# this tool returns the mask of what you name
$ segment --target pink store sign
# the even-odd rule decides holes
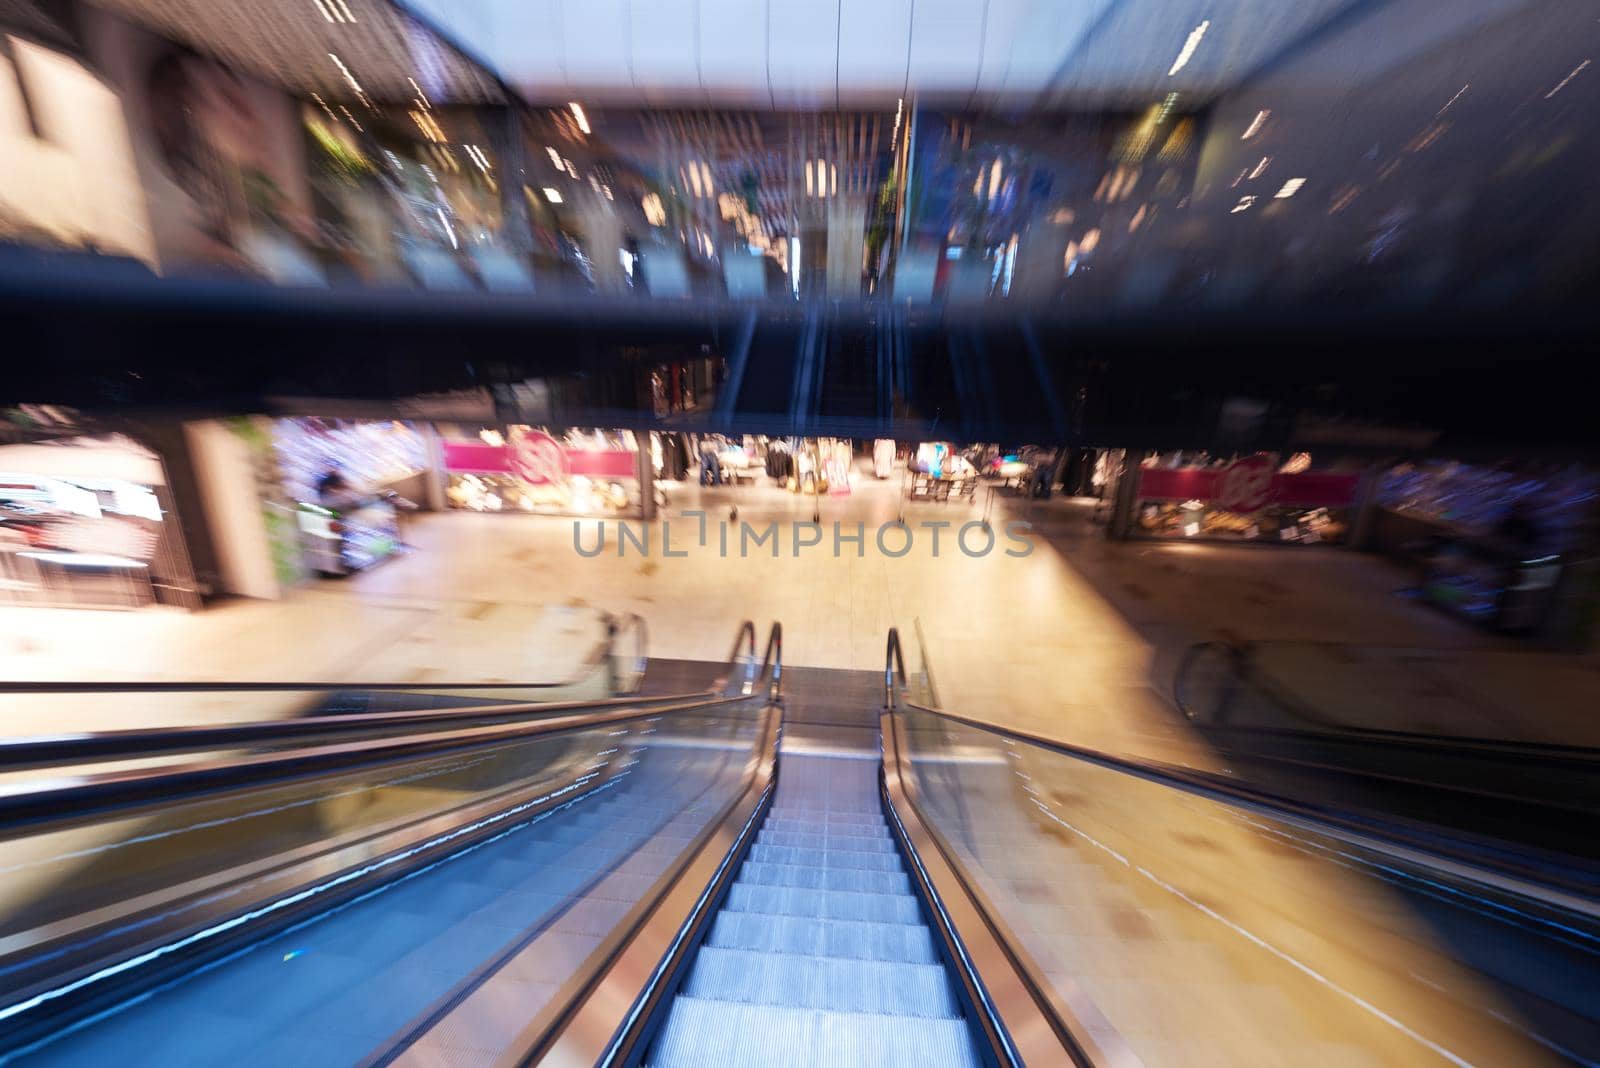
[[[636,454],[628,450],[574,449],[563,446],[548,434],[533,432],[519,435],[512,444],[494,445],[472,441],[443,443],[444,467],[448,473],[507,474],[533,485],[561,484],[574,475],[602,479],[637,478]]]

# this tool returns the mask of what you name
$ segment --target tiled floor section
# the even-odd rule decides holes
[[[223,604],[198,615],[0,609],[0,675],[16,678],[362,678],[383,681],[560,677],[576,660],[571,642],[551,641],[540,622],[547,607],[640,612],[649,622],[652,655],[697,660],[722,658],[739,619],[783,620],[787,664],[881,670],[886,628],[922,620],[946,704],[972,714],[1099,746],[1194,759],[1165,695],[1178,654],[1191,641],[1227,635],[1279,642],[1270,664],[1289,684],[1327,695],[1339,714],[1375,725],[1441,727],[1600,744],[1600,671],[1594,658],[1552,657],[1485,635],[1395,593],[1409,577],[1375,558],[1342,551],[1107,542],[1083,503],[995,499],[996,514],[1038,523],[1029,557],[1010,557],[1003,535],[989,555],[969,557],[956,545],[957,527],[981,517],[983,503],[906,505],[913,541],[904,556],[898,531],[876,544],[875,530],[900,515],[899,481],[865,477],[850,495],[811,500],[762,483],[735,488],[669,487],[666,519],[651,527],[651,555],[618,554],[615,528],[598,558],[578,554],[574,531],[590,549],[597,533],[594,521],[451,513],[419,517],[412,529],[417,552],[351,579],[316,584],[281,602]],[[84,704],[39,715],[12,707],[3,728],[9,732],[174,721],[184,710],[144,705],[107,712]],[[792,524],[807,521],[820,508],[822,544],[796,551]],[[779,522],[778,540],[740,549],[742,522],[758,530]],[[835,521],[846,536],[865,523],[865,545],[832,542]],[[1367,650],[1354,666],[1327,652],[1352,646]],[[240,709],[195,710],[193,719],[238,717]],[[718,533],[737,507],[724,557]],[[977,527],[967,532],[967,547],[981,549],[985,537]],[[925,522],[944,522],[937,551]],[[1431,650],[1425,664],[1403,656],[1414,649]]]

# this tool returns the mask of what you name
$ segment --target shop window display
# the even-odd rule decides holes
[[[428,466],[427,444],[419,429],[404,421],[351,421],[305,418],[276,420],[272,431],[286,492],[296,501],[314,501],[319,497],[318,484],[330,470],[337,470],[354,486],[372,492],[393,488],[423,472]]]
[[[154,481],[78,472],[157,467],[154,459],[132,448],[101,442],[85,442],[81,445],[23,446],[0,450],[0,599],[17,603],[114,607],[135,607],[157,602],[157,586],[184,576],[164,574],[174,568],[158,556],[166,521]],[[14,457],[23,461],[14,465],[32,470],[14,470],[7,461]],[[115,464],[106,460],[126,455],[127,464]]]
[[[1495,630],[1529,634],[1547,628],[1565,570],[1574,556],[1581,559],[1600,512],[1600,479],[1581,466],[1509,469],[1440,461],[1395,466],[1379,482],[1378,546],[1421,567],[1421,593],[1427,601]],[[1578,614],[1592,612],[1593,590],[1572,594],[1589,605]]]
[[[639,510],[638,455],[639,443],[632,431],[573,429],[558,433],[542,427],[514,425],[503,431],[483,427],[471,438],[460,432],[446,435],[443,450],[447,480],[446,499],[452,508],[483,512],[517,512],[537,514],[624,515]]]
[[[925,442],[918,445],[908,463],[911,483],[907,491],[910,499],[948,501],[951,497],[972,499],[975,493],[979,469],[972,459],[958,453],[949,442]]]
[[[410,497],[422,495],[420,481],[428,462],[426,442],[420,430],[406,422],[302,418],[277,420],[273,426],[273,445],[285,491],[294,503],[298,550],[305,563],[318,574],[333,576],[352,574],[393,556],[401,547],[399,510],[417,507]]]
[[[1243,457],[1173,456],[1148,458],[1140,469],[1135,531],[1150,538],[1207,539],[1301,545],[1341,544],[1348,538],[1360,473],[1348,470],[1313,470],[1311,455],[1302,453],[1283,459],[1265,454]]]

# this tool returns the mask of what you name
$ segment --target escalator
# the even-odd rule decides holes
[[[976,1065],[981,1063],[972,1035],[879,803],[876,763],[863,753],[845,757],[785,755],[777,793],[734,883],[668,1012],[645,1063],[662,1068],[715,1064],[761,1063],[791,1065],[861,1062],[880,1065]]]
[[[761,656],[750,624],[722,665],[678,664],[639,697],[339,717],[317,744],[320,721],[71,739],[27,750],[27,767],[61,772],[1,795],[0,1063],[174,1065],[1113,1065],[1272,1064],[1349,1065],[1592,1063],[1600,1051],[1600,910],[1594,895],[1537,866],[1513,867],[1377,822],[1317,811],[1263,791],[988,725],[939,708],[926,653],[909,674],[894,631],[884,674],[784,667],[777,626]]]
[[[754,324],[752,338],[744,365],[736,370],[728,385],[731,396],[727,413],[731,416],[764,416],[768,418],[790,414],[796,380],[807,346],[812,344],[816,325],[809,309],[806,316],[766,320]]]
[[[1587,865],[1590,879],[1600,883],[1600,841],[1592,830],[1600,821],[1600,750],[1578,746],[1352,726],[1335,720],[1290,693],[1254,666],[1252,649],[1205,641],[1187,649],[1174,675],[1173,696],[1179,708],[1235,774],[1291,796],[1339,796],[1342,804],[1475,838],[1488,850],[1503,844],[1523,850],[1531,847]]]

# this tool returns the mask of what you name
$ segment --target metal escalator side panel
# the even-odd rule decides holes
[[[1067,1062],[1080,1066],[1138,1063],[1126,1048],[1094,1036],[1096,1032],[1059,994],[973,882],[962,876],[953,855],[918,809],[914,782],[903,771],[904,741],[893,713],[886,710],[881,717],[883,798],[890,825],[909,864],[915,886],[928,905],[949,959],[954,962],[967,999],[977,1010],[974,1015],[997,1063],[1004,1065],[1041,1065]]]

